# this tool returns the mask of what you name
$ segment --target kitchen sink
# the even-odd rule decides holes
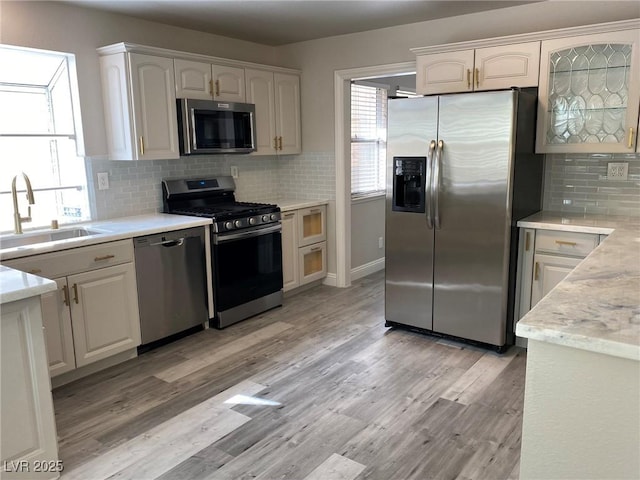
[[[20,247],[31,246],[37,244],[50,242],[74,238],[78,238],[103,233],[85,228],[71,228],[65,229],[42,232],[34,232],[16,235],[4,236],[0,237],[0,249],[6,249]]]

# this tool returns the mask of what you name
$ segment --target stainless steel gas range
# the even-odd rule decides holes
[[[162,180],[164,212],[169,213],[211,218],[211,262],[214,316],[211,320],[211,325],[216,328],[223,328],[282,304],[282,248],[280,210],[277,205],[241,202],[235,200],[235,184],[232,177],[223,176],[214,178]]]

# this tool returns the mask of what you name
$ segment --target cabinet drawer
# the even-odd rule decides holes
[[[298,242],[300,247],[317,243],[326,240],[326,205],[320,205],[314,207],[298,210]]]
[[[315,244],[299,248],[299,258],[298,262],[299,266],[299,281],[300,285],[324,278],[326,275],[326,242],[320,242]]]
[[[535,248],[536,252],[546,252],[577,257],[585,257],[598,245],[598,235],[581,233],[544,230],[538,230],[536,234],[536,244]]]
[[[75,273],[82,272],[133,261],[133,244],[131,239],[117,241],[83,247],[6,261],[6,266],[47,278],[56,278]]]

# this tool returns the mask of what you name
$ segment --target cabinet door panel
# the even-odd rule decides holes
[[[275,90],[276,120],[276,135],[279,137],[278,142],[278,154],[292,154],[301,153],[300,108],[300,78],[296,75],[291,75],[276,73],[274,76]]]
[[[208,63],[190,61],[179,59],[174,59],[176,87],[176,96],[179,98],[190,98],[208,100],[212,100],[212,95],[210,83],[212,76],[211,65]]]
[[[2,478],[23,478],[36,479],[55,478],[57,474],[50,472],[37,472],[33,470],[34,462],[46,463],[57,461],[58,455],[51,386],[48,374],[41,318],[40,302],[36,296],[18,301],[3,304],[0,326],[0,363],[2,370],[0,387],[2,391],[0,433],[2,439],[1,458],[4,468]],[[17,467],[20,461],[28,462],[32,469],[19,473],[11,473],[6,470],[12,460]]]
[[[245,69],[246,85],[246,95],[247,103],[251,103],[255,104],[256,114],[256,137],[257,151],[252,155],[276,155],[275,105],[274,88],[274,76],[272,72],[257,70]]]
[[[214,86],[214,99],[224,101],[245,103],[245,73],[243,68],[216,65],[212,66]]]
[[[132,264],[125,264],[67,277],[71,291],[71,313],[76,355],[76,364],[80,367],[135,347],[140,344],[140,329],[134,268]]]
[[[531,303],[531,309],[572,271],[583,259],[578,258],[564,257],[550,255],[536,254],[534,260],[534,276],[532,284]]]
[[[423,55],[417,57],[416,89],[417,93],[422,95],[444,93],[472,91],[473,87],[472,77],[472,73],[474,65],[474,50],[466,50],[458,52],[449,52],[438,54]]]
[[[603,34],[562,38],[542,42],[541,53],[538,120],[536,140],[536,152],[541,153],[630,153],[635,151],[637,140],[634,132],[638,122],[638,112],[640,100],[640,33],[637,29]]]
[[[297,230],[297,212],[284,212],[282,215],[282,244],[283,254],[282,258],[283,270],[283,291],[289,290],[298,286],[298,253]]]
[[[50,376],[53,377],[72,370],[76,368],[70,310],[68,304],[70,298],[66,278],[54,279],[58,287],[56,291],[47,293],[41,296],[41,302],[43,317],[43,323],[45,331],[45,338]]]
[[[135,142],[137,154],[137,159],[166,159],[179,158],[175,93],[174,65],[172,59],[139,54],[130,54],[134,116],[135,122]]]
[[[538,85],[540,50],[540,42],[529,42],[531,43],[518,44],[478,49],[475,52],[475,67],[477,71],[475,90],[487,90],[504,89],[512,87],[532,87]]]

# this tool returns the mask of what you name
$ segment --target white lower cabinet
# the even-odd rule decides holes
[[[78,368],[135,348],[141,343],[135,271],[133,260],[133,248],[131,239],[18,259],[5,262],[7,266],[55,280],[59,290],[42,296],[41,301],[50,377],[54,377]]]
[[[515,316],[516,321],[522,317],[532,308],[572,271],[598,244],[600,240],[599,235],[583,233],[536,229],[521,229],[519,276],[519,310]]]
[[[287,291],[325,277],[327,272],[326,259],[326,205],[283,212],[282,217],[283,278],[283,291]]]
[[[58,460],[58,450],[51,392],[51,383],[48,376],[41,313],[40,300],[37,296],[2,305],[0,326],[1,388],[0,460],[2,464],[0,479],[58,479],[62,464]]]
[[[534,255],[534,274],[531,291],[531,299],[530,308],[534,306],[575,268],[582,260],[582,258],[569,257],[541,254]]]

